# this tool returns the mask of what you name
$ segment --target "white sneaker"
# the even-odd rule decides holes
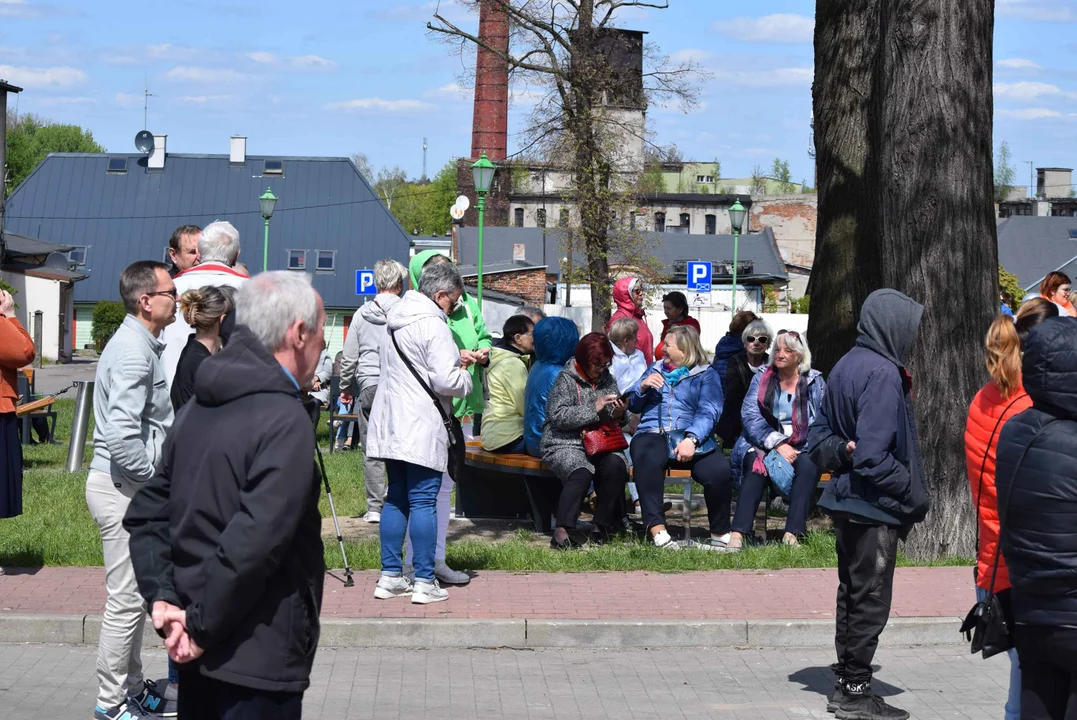
[[[374,594],[376,599],[390,599],[398,597],[405,597],[413,594],[413,584],[406,576],[394,577],[381,575],[377,583]]]
[[[363,515],[364,522],[375,524],[380,523],[381,513],[376,511],[369,511]]]
[[[729,552],[736,551],[728,546],[731,539],[731,534],[727,533],[719,537],[711,536],[701,542],[693,543],[692,547],[703,550],[718,552]]]
[[[682,548],[682,545],[671,537],[667,531],[663,530],[653,537],[654,546],[669,550],[678,550]]]
[[[465,585],[469,583],[471,578],[466,572],[458,571],[454,570],[448,566],[444,560],[435,561],[435,578],[441,582],[448,585]]]
[[[448,591],[441,588],[436,578],[429,582],[420,580],[416,582],[413,589],[411,602],[414,604],[427,604],[444,601],[448,599],[449,595]]]

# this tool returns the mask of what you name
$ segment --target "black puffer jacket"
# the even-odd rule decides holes
[[[1014,615],[1018,622],[1036,625],[1077,627],[1077,319],[1060,317],[1047,320],[1031,332],[1024,346],[1023,385],[1033,401],[1033,407],[1012,418],[1003,426],[998,443],[996,480],[999,499],[1002,549],[1010,574]]]

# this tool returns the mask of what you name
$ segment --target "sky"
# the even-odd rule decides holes
[[[453,158],[469,154],[472,109],[465,71],[474,62],[431,38],[425,27],[439,0],[223,0],[0,0],[0,77],[26,89],[10,101],[20,112],[85,126],[108,150],[132,152],[134,135],[143,128],[143,91],[149,87],[148,129],[167,136],[169,152],[228,153],[229,135],[247,135],[250,155],[339,156],[365,152],[374,168],[400,165],[412,178],[421,175],[424,136],[429,144],[429,175]],[[694,58],[713,74],[701,87],[700,100],[687,114],[676,107],[651,107],[647,118],[659,144],[676,144],[686,159],[721,160],[724,177],[748,177],[756,164],[768,169],[776,156],[789,161],[794,180],[812,179],[813,165],[809,156],[814,2],[810,0],[669,0],[666,10],[632,10],[621,17],[621,26],[648,31],[647,39],[675,59]],[[995,61],[995,144],[1009,142],[1020,183],[1027,182],[1030,160],[1037,166],[1077,167],[1077,0],[996,0]],[[517,133],[533,102],[529,88],[517,87],[510,113],[510,153],[521,148]],[[450,0],[440,0],[442,11],[468,28],[478,23]]]

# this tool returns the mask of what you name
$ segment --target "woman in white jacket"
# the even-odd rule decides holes
[[[372,406],[367,438],[369,455],[385,461],[388,481],[388,488],[380,526],[382,573],[375,590],[375,597],[381,599],[410,595],[413,603],[423,604],[445,600],[449,594],[438,586],[434,571],[434,556],[436,539],[436,499],[448,461],[448,437],[440,412],[400,356],[404,354],[450,415],[452,398],[466,397],[472,391],[472,380],[466,368],[478,359],[475,353],[458,350],[445,319],[461,295],[464,287],[456,267],[448,263],[434,263],[423,270],[418,291],[408,291],[387,315],[388,336],[382,346],[380,383]],[[401,552],[409,522],[414,551],[415,580],[413,584],[403,573]]]

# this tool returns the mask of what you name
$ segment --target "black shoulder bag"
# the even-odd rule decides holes
[[[419,384],[430,397],[442,418],[448,437],[448,456],[447,471],[450,477],[454,482],[458,482],[462,474],[465,462],[466,443],[460,423],[454,416],[446,413],[439,398],[426,383],[408,358],[402,351],[395,337],[395,332],[390,330],[389,335],[398,354]]]

